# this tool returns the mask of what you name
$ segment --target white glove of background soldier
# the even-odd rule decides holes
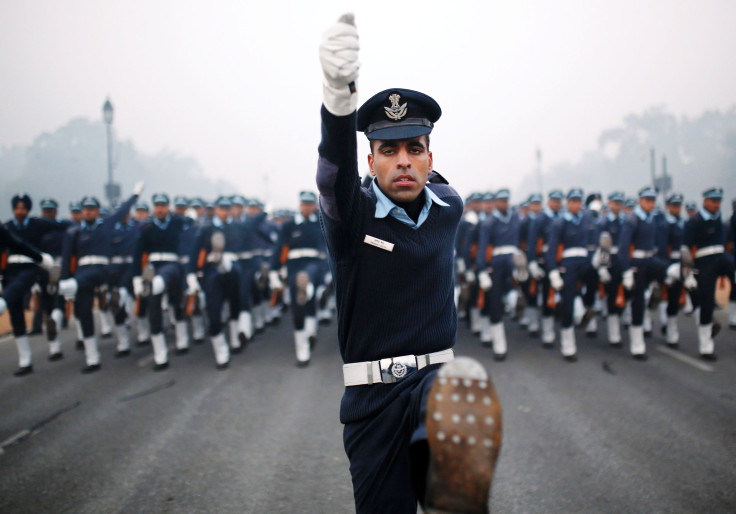
[[[326,109],[335,116],[347,116],[357,109],[358,95],[352,92],[349,84],[357,82],[360,65],[358,60],[359,42],[358,33],[354,23],[352,14],[346,14],[323,34],[319,50],[320,59],[323,72],[323,102]]]
[[[623,273],[622,278],[622,284],[626,290],[632,290],[634,287],[634,273],[632,269],[628,269]]]
[[[561,290],[564,284],[563,280],[559,271],[556,269],[549,272],[549,276],[550,284],[553,289],[557,291]]]
[[[187,289],[186,295],[190,296],[196,294],[200,288],[199,283],[197,279],[196,274],[192,273],[188,273],[186,277]]]
[[[529,271],[532,277],[536,280],[541,280],[545,275],[544,271],[539,265],[536,261],[531,261],[528,266]]]
[[[492,280],[488,272],[483,271],[478,273],[478,283],[481,290],[486,291],[490,290],[492,286]]]

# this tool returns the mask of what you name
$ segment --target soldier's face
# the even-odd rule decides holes
[[[57,209],[43,209],[42,212],[42,217],[53,220],[55,220],[57,216]]]
[[[377,179],[380,189],[392,200],[400,202],[408,202],[417,198],[424,188],[432,168],[433,159],[432,154],[428,149],[427,140],[423,135],[417,138],[387,141],[377,140],[371,142],[372,153],[367,156],[371,175]]]
[[[82,219],[88,223],[96,221],[99,216],[99,212],[100,212],[99,208],[89,207],[84,207],[82,210]]]
[[[23,203],[19,203],[13,208],[14,218],[19,222],[23,222],[28,215],[29,211]]]
[[[233,205],[231,211],[233,217],[237,219],[241,217],[243,213],[244,209],[244,207],[240,205]]]
[[[608,206],[610,210],[614,215],[618,216],[622,208],[622,202],[610,201],[609,200],[608,205]]]
[[[184,216],[186,212],[187,208],[186,206],[176,206],[175,209],[175,213],[179,215]]]
[[[551,210],[556,213],[561,209],[561,205],[562,205],[561,201],[556,199],[549,199],[548,201],[548,205]]]
[[[536,214],[540,213],[542,209],[542,206],[540,202],[532,202],[529,207],[530,211]]]
[[[226,222],[230,214],[230,210],[226,208],[217,206],[215,209],[215,214],[221,221]]]
[[[680,215],[682,206],[678,204],[677,205],[673,204],[668,204],[667,207],[668,211],[672,216],[679,217]]]
[[[582,204],[581,200],[577,199],[570,199],[568,200],[567,201],[567,209],[572,215],[576,215],[580,212]]]
[[[153,209],[153,213],[156,218],[160,221],[162,221],[168,216],[170,212],[170,208],[168,204],[154,204]]]
[[[502,199],[501,200],[497,200],[495,201],[496,209],[500,212],[504,214],[508,211],[508,200]]]
[[[706,210],[712,214],[717,213],[720,209],[721,204],[721,200],[719,199],[705,198],[703,205]]]
[[[654,209],[655,203],[655,199],[651,198],[640,198],[639,200],[639,204],[642,209],[647,213],[649,213]]]
[[[148,211],[147,211],[143,209],[140,209],[135,211],[135,219],[138,221],[144,221],[148,219],[149,215]]]
[[[308,217],[315,212],[316,212],[316,207],[317,209],[316,203],[300,203],[300,212],[302,216],[306,218]]]
[[[74,211],[70,213],[71,220],[75,223],[79,223],[82,219],[82,215],[81,211]]]
[[[246,212],[247,216],[251,217],[255,217],[261,213],[261,209],[257,206],[251,205],[246,208]]]

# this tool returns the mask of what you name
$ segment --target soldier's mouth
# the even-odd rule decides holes
[[[398,176],[394,179],[394,184],[398,186],[412,186],[416,182],[413,176],[407,174],[403,174]]]

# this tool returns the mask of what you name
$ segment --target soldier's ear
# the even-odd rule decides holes
[[[372,177],[373,177],[377,176],[374,170],[374,163],[373,154],[368,154],[368,158],[369,170]]]

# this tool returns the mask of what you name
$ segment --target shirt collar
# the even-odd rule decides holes
[[[563,218],[567,221],[572,222],[577,225],[581,222],[583,217],[583,213],[582,208],[577,215],[573,215],[572,213],[568,212],[563,213]]]
[[[373,180],[371,186],[376,196],[377,201],[375,213],[375,218],[384,218],[390,214],[395,209],[400,209],[397,205],[380,190],[375,180]],[[424,189],[425,193],[425,204],[422,213],[425,209],[428,211],[432,203],[435,203],[442,207],[446,207],[450,205],[442,200],[425,185]],[[417,223],[419,226],[421,223]]]
[[[556,219],[559,217],[559,213],[555,213],[551,208],[547,207],[545,207],[543,211],[548,217],[552,219]]]
[[[607,215],[607,219],[611,222],[613,222],[617,221],[621,222],[623,221],[623,217],[620,215],[617,216],[611,212],[610,211]]]
[[[16,219],[13,219],[13,222],[15,226],[19,229],[21,228],[25,228],[28,226],[30,217],[26,216],[23,221],[20,225]]]
[[[81,225],[82,229],[89,229],[91,230],[95,228],[100,224],[102,223],[102,219],[98,218],[91,224],[84,220],[82,220]]]
[[[216,227],[220,228],[224,226],[224,224],[223,222],[219,217],[215,216],[214,218],[213,216],[212,224],[215,228]]]
[[[171,219],[171,215],[169,213],[165,219],[164,221],[159,221],[158,218],[154,217],[152,219],[154,224],[163,230],[166,230]]]
[[[699,212],[701,216],[705,221],[718,220],[721,218],[721,214],[719,210],[716,214],[712,214],[703,207],[701,207],[699,211]]]
[[[511,218],[512,212],[508,209],[505,215],[501,213],[498,209],[494,209],[493,214],[494,217],[505,223],[508,223]]]
[[[642,206],[637,205],[634,209],[633,213],[640,219],[649,223],[650,222],[652,221],[654,214],[653,212],[647,213],[640,207]]]
[[[297,213],[294,218],[294,222],[296,225],[300,225],[306,221],[314,222],[318,221],[318,219],[316,213],[313,213],[308,216],[308,218],[305,218],[301,213]]]

